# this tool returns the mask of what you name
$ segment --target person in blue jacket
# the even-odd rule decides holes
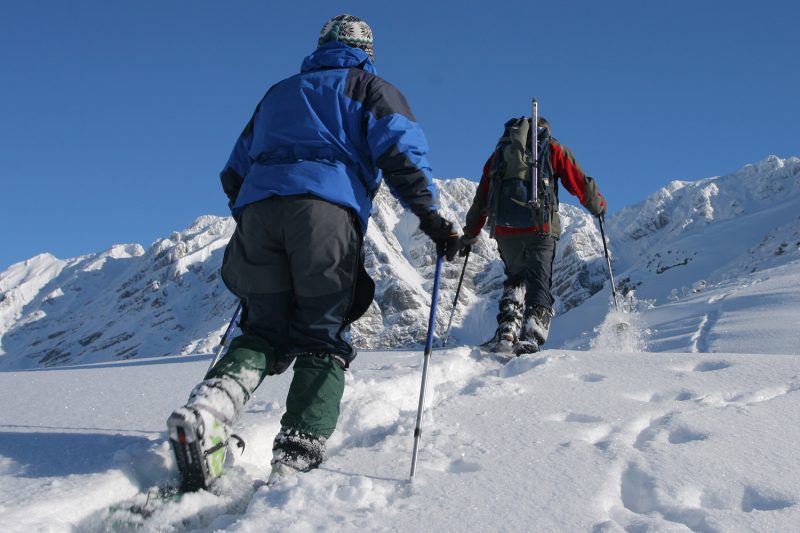
[[[300,73],[278,82],[267,91],[241,134],[220,177],[238,226],[223,255],[222,277],[226,285],[243,302],[242,335],[234,339],[225,355],[193,390],[187,404],[177,409],[167,420],[169,436],[185,491],[205,488],[221,474],[231,428],[251,395],[266,376],[282,373],[295,362],[280,431],[274,440],[270,482],[317,467],[325,459],[325,441],[335,431],[344,385],[344,373],[357,354],[345,337],[349,325],[366,311],[373,299],[374,285],[363,267],[363,244],[374,197],[383,180],[398,199],[420,219],[420,229],[437,244],[437,252],[452,261],[461,243],[458,230],[438,213],[437,193],[426,156],[427,142],[402,92],[375,74],[372,30],[362,19],[340,14],[323,25],[316,50],[304,60]]]

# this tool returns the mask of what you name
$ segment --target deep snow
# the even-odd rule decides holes
[[[418,351],[361,352],[349,373],[339,427],[329,443],[330,459],[319,469],[272,487],[260,486],[268,473],[272,437],[276,433],[291,372],[264,381],[235,429],[248,443],[243,455],[229,454],[229,467],[218,494],[199,493],[162,509],[146,523],[147,531],[625,531],[792,531],[800,521],[800,358],[793,355],[725,353],[662,353],[550,350],[506,363],[467,346],[433,351],[417,474],[412,483],[409,474],[422,356]],[[4,531],[102,531],[108,529],[107,507],[175,476],[175,467],[164,439],[164,419],[204,374],[210,358],[182,356],[47,370],[0,373],[0,475],[0,520]]]

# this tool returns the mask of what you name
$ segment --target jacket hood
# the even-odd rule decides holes
[[[337,41],[331,41],[319,47],[311,54],[305,58],[302,64],[301,72],[305,72],[330,68],[360,68],[372,74],[376,74],[375,68],[367,53],[359,48],[354,48]]]

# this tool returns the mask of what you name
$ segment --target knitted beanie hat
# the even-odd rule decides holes
[[[373,38],[371,29],[367,23],[357,17],[347,14],[343,14],[334,17],[324,24],[319,36],[318,47],[330,41],[339,41],[349,46],[362,49],[369,55],[370,59],[374,61]]]

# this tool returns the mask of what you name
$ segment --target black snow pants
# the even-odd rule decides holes
[[[525,233],[523,234],[496,236],[501,257],[505,265],[506,279],[504,283],[504,292],[512,292],[514,287],[524,287],[524,308],[529,309],[538,306],[551,310],[554,302],[551,292],[553,267],[556,247],[556,239],[551,236],[542,236],[537,233]]]
[[[247,206],[242,213],[236,231],[225,252],[221,274],[226,286],[243,301],[245,312],[241,326],[245,334],[261,337],[271,345],[276,355],[276,367],[268,373],[280,373],[290,365],[297,353],[333,354],[349,364],[357,354],[345,337],[350,323],[366,311],[374,295],[374,284],[363,268],[362,239],[357,221],[350,210],[310,195],[284,197],[275,196]]]

